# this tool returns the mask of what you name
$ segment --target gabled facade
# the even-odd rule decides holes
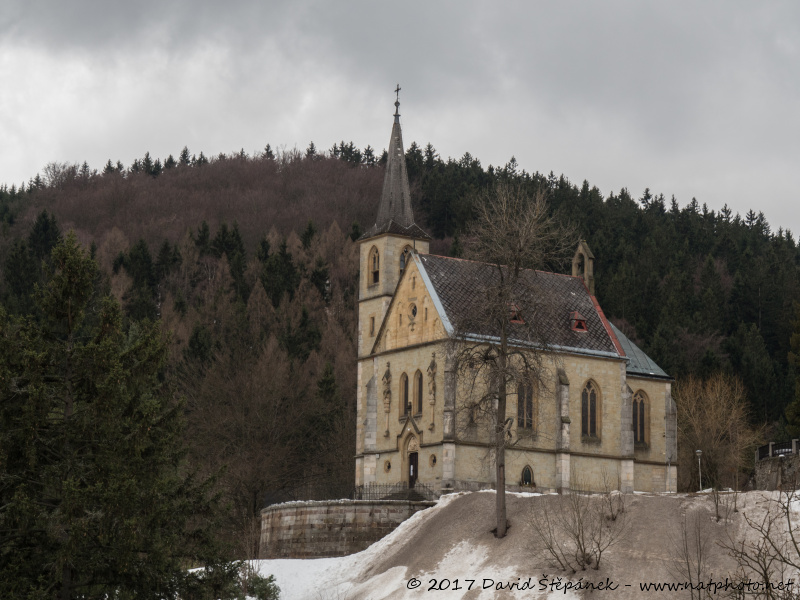
[[[428,254],[430,238],[413,221],[399,118],[396,110],[378,221],[360,240],[360,264],[356,468],[356,485],[424,483],[439,491],[477,489],[495,485],[488,426],[463,406],[467,393],[447,352],[460,311],[467,310],[475,282],[492,275],[490,265]],[[553,312],[548,321],[551,352],[548,356],[550,379],[541,389],[522,385],[510,390],[507,417],[513,418],[512,442],[506,451],[506,479],[509,489],[610,489],[653,491],[676,491],[676,411],[671,395],[671,378],[606,319],[594,295],[593,256],[587,243],[582,241],[576,252],[571,275],[529,272],[552,299]]]

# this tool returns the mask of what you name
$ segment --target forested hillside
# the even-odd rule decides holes
[[[34,310],[31,294],[57,238],[71,228],[99,262],[103,283],[122,303],[129,321],[161,319],[170,336],[170,361],[165,376],[174,378],[187,399],[189,459],[205,474],[220,473],[218,484],[234,508],[229,529],[246,541],[240,553],[252,554],[257,532],[254,519],[267,497],[279,497],[301,484],[342,488],[352,484],[355,431],[355,340],[358,263],[355,239],[374,222],[382,186],[384,158],[342,142],[323,154],[312,145],[304,152],[221,155],[211,159],[182,150],[178,159],[153,160],[148,154],[128,167],[109,161],[101,173],[84,166],[52,164],[23,187],[0,187],[2,302],[11,314]],[[726,207],[716,213],[693,199],[683,205],[646,190],[637,199],[624,190],[604,196],[587,182],[577,187],[563,176],[529,174],[513,160],[501,168],[484,167],[468,153],[458,160],[440,158],[432,146],[410,145],[406,154],[417,222],[435,237],[431,252],[459,255],[461,233],[472,216],[471,193],[503,179],[546,191],[553,209],[575,224],[594,252],[597,295],[607,315],[671,375],[706,374],[721,370],[739,374],[745,380],[753,423],[769,423],[777,436],[800,433],[800,411],[794,410],[796,372],[791,358],[800,351],[798,315],[792,305],[800,289],[798,248],[790,231],[771,229],[763,213],[732,214]]]

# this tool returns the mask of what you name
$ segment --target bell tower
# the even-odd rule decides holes
[[[375,223],[360,239],[359,330],[358,357],[369,355],[376,336],[411,252],[428,253],[430,236],[415,224],[411,205],[410,192],[403,146],[399,109],[399,87],[395,90],[398,95],[388,152],[384,183]]]
[[[400,121],[398,84],[396,102],[383,187],[375,223],[358,241],[360,254],[357,363],[357,378],[356,465],[355,482],[357,486],[375,482],[378,468],[378,413],[383,414],[384,406],[379,409],[378,391],[382,373],[389,370],[388,362],[370,354],[404,269],[413,252],[428,253],[430,236],[414,223]],[[394,397],[399,399],[399,391]]]

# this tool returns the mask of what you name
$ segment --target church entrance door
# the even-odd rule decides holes
[[[418,452],[410,452],[409,455],[409,488],[413,488],[415,484],[418,477]]]

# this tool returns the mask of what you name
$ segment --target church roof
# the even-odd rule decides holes
[[[421,239],[430,239],[430,236],[415,224],[411,203],[410,192],[400,123],[399,100],[395,102],[396,108],[387,157],[384,181],[376,222],[360,239],[366,239],[385,233],[391,233]]]
[[[537,299],[526,302],[524,297],[518,298],[520,316],[524,319],[536,319],[542,339],[547,339],[549,348],[624,359],[626,353],[615,337],[611,327],[593,296],[589,294],[582,278],[547,272],[527,270],[522,273],[525,280],[524,289],[536,289]],[[481,287],[491,285],[497,276],[496,268],[490,264],[432,255],[418,255],[420,269],[441,315],[443,324],[451,336],[454,332],[454,324],[469,323]],[[577,311],[586,319],[586,331],[574,331],[571,326],[571,314]],[[494,331],[482,330],[468,332],[469,336],[477,339],[498,336]],[[509,331],[513,340],[515,329],[523,340],[527,327],[512,322]],[[533,316],[531,307],[535,306]]]
[[[670,378],[670,376],[662,369],[646,354],[628,338],[615,326],[610,324],[612,329],[623,348],[629,360],[626,371],[630,375],[639,375],[647,377],[653,377]]]

